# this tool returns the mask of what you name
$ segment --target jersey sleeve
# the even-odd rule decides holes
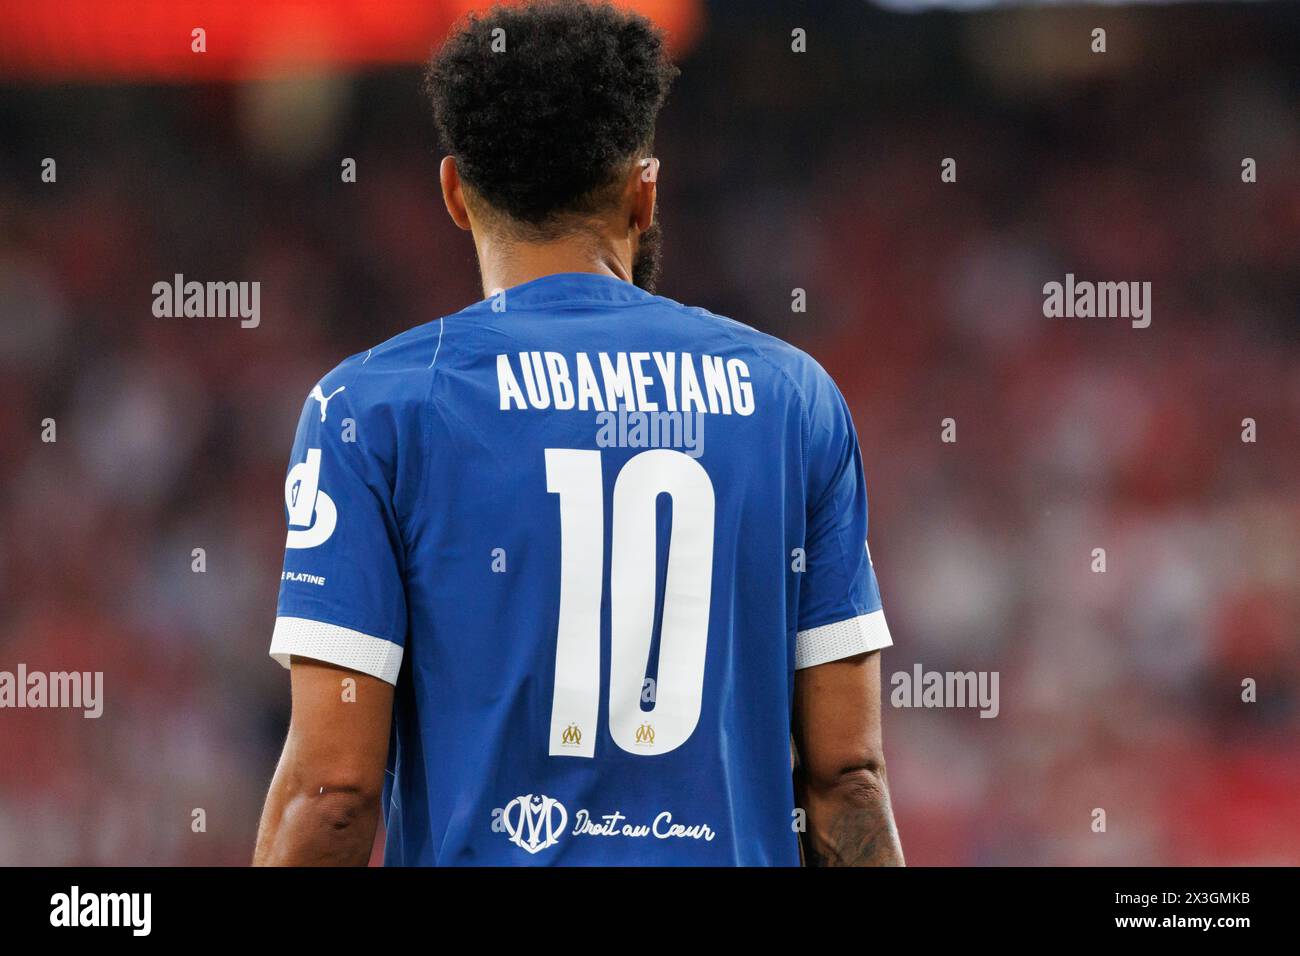
[[[300,419],[283,491],[288,527],[271,656],[288,668],[291,655],[315,659],[359,671],[395,684],[403,658],[407,618],[403,570],[405,551],[394,501],[395,433],[391,420],[379,413],[357,414],[356,384],[340,367],[314,388],[307,400]]]
[[[806,567],[801,578],[794,667],[803,668],[883,648],[892,644],[867,543],[868,508],[861,454],[847,404],[827,374],[819,368],[807,395],[809,424],[805,545]]]

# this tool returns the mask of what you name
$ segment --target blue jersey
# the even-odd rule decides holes
[[[330,662],[395,684],[393,735],[384,797],[387,865],[798,865],[799,855],[790,745],[794,671],[890,644],[866,544],[867,506],[859,447],[846,404],[823,368],[797,349],[737,322],[651,294],[610,276],[559,273],[509,289],[346,360],[313,388],[302,411],[285,486],[289,531],[271,654],[287,666],[291,654]]]

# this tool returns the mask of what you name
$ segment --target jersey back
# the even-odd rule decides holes
[[[272,654],[286,665],[291,655],[321,659],[395,684],[394,726],[384,798],[388,865],[798,865],[799,855],[789,739],[794,671],[890,644],[866,542],[867,508],[860,452],[846,405],[825,371],[801,351],[748,327],[596,274],[560,274],[525,283],[347,359],[313,388],[304,406],[284,490],[289,528]]]

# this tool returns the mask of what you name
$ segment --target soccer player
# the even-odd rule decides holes
[[[485,299],[345,360],[312,389],[302,412],[285,487],[288,539],[271,655],[291,670],[293,718],[267,800],[254,859],[257,864],[365,864],[383,808],[387,865],[799,865],[830,865],[902,864],[881,755],[879,649],[891,644],[867,547],[867,504],[858,442],[845,402],[823,369],[803,352],[747,326],[653,294],[657,261],[655,120],[675,73],[659,33],[641,16],[570,0],[494,10],[468,21],[435,56],[427,77],[436,123],[447,150],[440,181],[448,213],[475,243]]]

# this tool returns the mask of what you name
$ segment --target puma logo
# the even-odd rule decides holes
[[[309,395],[319,402],[321,407],[321,421],[323,424],[326,420],[327,406],[330,400],[340,392],[345,390],[344,385],[338,388],[327,397],[323,393],[320,384],[317,384]]]

